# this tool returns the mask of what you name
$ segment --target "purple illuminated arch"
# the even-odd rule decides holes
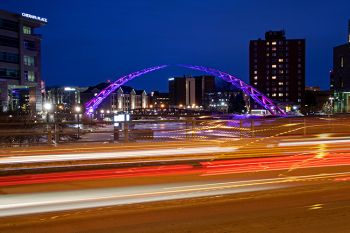
[[[251,86],[245,83],[241,80],[227,73],[225,73],[215,69],[202,66],[186,65],[178,65],[178,66],[201,71],[212,75],[220,78],[230,83],[237,88],[241,90],[246,94],[252,98],[256,103],[260,105],[268,111],[273,115],[285,115],[287,114],[270,99]],[[103,90],[96,96],[85,104],[87,114],[93,112],[100,105],[102,101],[121,86],[127,82],[137,77],[145,74],[151,72],[168,67],[168,65],[161,65],[141,70],[122,77],[118,79]]]

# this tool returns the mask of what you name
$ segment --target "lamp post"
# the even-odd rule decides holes
[[[331,107],[330,105],[331,109],[330,108],[331,111],[331,115],[333,115],[334,108],[333,105],[334,97],[330,96],[332,97],[329,97],[330,103]]]
[[[47,125],[48,139],[48,144],[51,144],[52,140],[51,134],[51,130],[49,126],[49,115],[50,111],[54,108],[53,107],[52,103],[48,102],[45,102],[43,106],[46,113],[46,121]]]
[[[77,120],[78,124],[77,131],[77,137],[79,140],[80,134],[80,123],[79,116],[81,111],[81,107],[79,106],[75,106],[75,107],[74,109],[77,114]]]

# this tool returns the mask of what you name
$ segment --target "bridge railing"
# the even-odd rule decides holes
[[[306,117],[302,118],[276,118],[229,120],[211,119],[193,118],[170,120],[163,119],[137,120],[126,122],[98,121],[92,121],[76,122],[78,121],[56,123],[58,122],[4,123],[0,123],[0,147],[16,147],[48,144],[87,143],[122,143],[154,141],[211,140],[229,141],[234,142],[242,139],[261,138],[269,138],[289,136],[301,136],[327,134],[350,135],[350,118],[346,117],[315,117],[309,118]]]

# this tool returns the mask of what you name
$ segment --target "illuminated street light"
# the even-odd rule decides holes
[[[80,106],[76,106],[74,109],[76,113],[80,113],[81,111],[81,107]]]
[[[47,112],[51,111],[53,107],[52,103],[48,102],[44,103],[44,110]]]
[[[77,130],[78,131],[77,133],[77,137],[79,140],[80,136],[80,122],[79,115],[80,117],[81,108],[78,104],[74,109],[77,114],[77,121],[78,125]]]

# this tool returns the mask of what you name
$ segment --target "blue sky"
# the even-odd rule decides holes
[[[332,47],[345,43],[347,36],[347,23],[350,16],[350,1],[341,0],[327,1],[317,0],[269,1],[209,0],[178,0],[174,1],[160,0],[62,0],[58,1],[36,0],[1,0],[0,8],[16,12],[25,12],[48,18],[48,24],[39,31],[43,36],[42,50],[43,56],[43,77],[49,85],[76,85],[83,86],[92,85],[105,80],[114,80],[125,74],[154,65],[186,63],[214,67],[248,81],[248,52],[249,40],[264,37],[265,31],[285,29],[288,38],[306,38],[307,56],[306,79],[307,85],[319,85],[324,89],[328,88],[330,70],[332,66]],[[192,74],[190,70],[175,68],[149,74],[133,81],[129,84],[138,88],[167,90],[167,79],[174,75]]]

